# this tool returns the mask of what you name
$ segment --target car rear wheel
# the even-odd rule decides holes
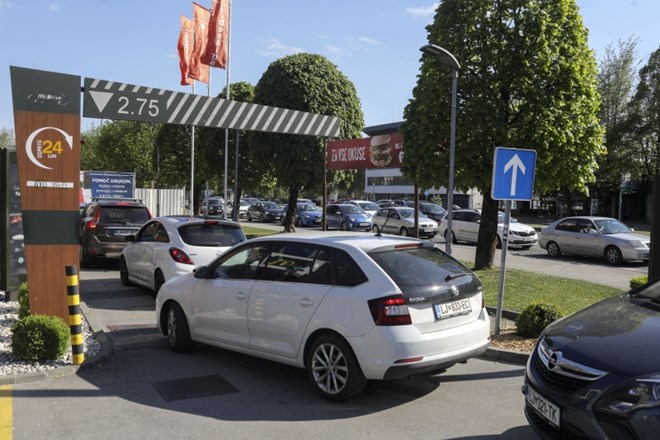
[[[120,260],[119,268],[120,272],[120,280],[122,285],[125,286],[130,286],[131,282],[129,280],[129,272],[126,263],[125,259],[122,257]]]
[[[193,343],[191,338],[188,324],[184,313],[180,306],[173,302],[169,307],[167,317],[167,337],[168,343],[171,349],[176,352],[183,352],[190,351],[193,347]]]
[[[558,244],[554,242],[549,242],[546,247],[547,252],[549,256],[556,258],[561,256],[562,253],[560,248]]]
[[[248,214],[247,217],[247,221],[250,222],[252,221],[252,219],[251,215]]]
[[[612,265],[617,265],[621,264],[623,260],[621,252],[617,247],[613,246],[610,246],[605,249],[605,257],[608,263]]]
[[[80,247],[80,264],[81,268],[90,268],[92,265],[93,261],[93,257],[87,253],[85,252],[84,247],[82,244]]]
[[[339,402],[349,399],[359,393],[366,387],[367,381],[351,348],[345,340],[336,335],[329,334],[318,337],[312,344],[307,355],[306,366],[309,378],[318,393],[325,398],[332,401]]]
[[[380,232],[379,229],[378,225],[373,225],[372,227],[372,231],[375,233],[379,233]]]
[[[162,286],[165,282],[164,276],[161,270],[159,269],[155,271],[154,276],[154,290],[156,294],[157,294]]]
[[[455,235],[454,235],[452,231],[451,235],[451,239],[452,243],[456,244],[457,242]],[[449,231],[445,231],[444,236],[445,242],[447,242],[448,238]]]
[[[496,247],[497,249],[501,249],[502,247],[502,241],[500,237],[499,236],[498,234],[497,238]]]
[[[261,214],[260,216],[260,220],[261,222],[265,222],[265,218],[264,214]]]

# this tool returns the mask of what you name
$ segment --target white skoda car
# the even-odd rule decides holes
[[[411,238],[358,233],[313,231],[256,238],[237,245],[207,265],[195,269],[194,274],[178,277],[164,284],[156,298],[156,321],[174,351],[190,351],[195,341],[306,369],[313,387],[326,399],[342,402],[361,392],[369,380],[401,379],[414,374],[437,374],[457,363],[479,355],[487,349],[490,339],[490,325],[480,281],[469,269],[430,242]]]

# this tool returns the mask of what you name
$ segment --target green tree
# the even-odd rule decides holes
[[[607,154],[598,159],[597,181],[590,187],[602,196],[609,196],[614,200],[618,197],[622,176],[630,171],[630,163],[626,158],[630,153],[626,146],[625,140],[629,131],[629,114],[630,102],[634,88],[637,60],[636,47],[638,43],[638,39],[630,37],[627,41],[619,41],[615,49],[611,44],[606,47],[604,58],[600,62],[598,76],[598,89],[601,96],[600,120],[605,130],[605,145],[607,149]]]
[[[154,140],[160,128],[159,124],[128,121],[113,121],[102,125],[97,129],[93,129],[85,133],[85,142],[81,156],[81,168],[85,170],[132,172],[136,172],[136,184],[139,188],[148,186],[155,177],[155,166],[153,159]]]
[[[11,146],[14,146],[15,142],[15,139],[13,134],[13,130],[5,128],[1,128],[3,129],[0,129],[0,148],[7,148]]]
[[[630,104],[628,129],[629,130],[627,142],[632,153],[627,163],[633,166],[633,177],[646,182],[653,181],[660,172],[660,48],[650,55],[648,61],[639,72],[639,79],[635,93]]]
[[[321,55],[302,53],[284,57],[272,63],[259,81],[255,89],[254,103],[320,114],[338,116],[341,120],[341,139],[360,137],[364,124],[363,112],[353,83],[328,60]],[[266,170],[270,169],[280,185],[288,188],[289,200],[285,226],[287,231],[293,228],[292,221],[298,195],[303,191],[311,192],[320,190],[324,181],[324,147],[326,139],[319,137],[265,133],[254,133],[252,137],[252,152]],[[351,180],[354,173],[348,172],[338,172],[329,177],[334,181],[345,179]]]
[[[461,64],[458,86],[455,186],[459,189],[478,188],[484,197],[475,264],[476,269],[492,266],[496,243],[498,203],[490,198],[494,149],[498,147],[533,149],[537,151],[535,193],[546,193],[568,187],[583,192],[594,179],[596,160],[604,151],[602,144],[603,131],[597,117],[599,102],[596,79],[596,62],[587,44],[587,33],[574,0],[441,0],[433,23],[427,27],[428,41],[449,50]],[[450,130],[451,86],[450,70],[432,57],[424,55],[418,80],[404,114],[406,121],[402,130],[405,141],[405,158],[401,169],[407,177],[417,179],[420,187],[448,185],[448,138]]]

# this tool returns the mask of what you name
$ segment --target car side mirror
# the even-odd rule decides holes
[[[630,232],[635,232],[635,229],[631,227],[632,228],[628,228],[632,231]]]
[[[208,278],[208,267],[206,266],[199,266],[192,270],[194,271],[193,272],[194,278],[199,279],[204,279]]]
[[[588,234],[595,235],[599,234],[598,233],[596,230],[591,228],[591,229],[588,230]]]

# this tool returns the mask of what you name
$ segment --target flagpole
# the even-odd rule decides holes
[[[227,88],[226,95],[226,99],[230,100],[230,67],[231,55],[230,51],[231,45],[231,25],[232,21],[231,19],[232,1],[229,0],[228,5],[228,20],[227,43],[227,54],[226,77]],[[228,203],[228,194],[227,190],[228,182],[228,161],[229,139],[229,129],[225,128],[225,150],[224,155],[225,159],[224,170],[224,195],[225,203]],[[238,200],[234,200],[234,209],[238,209],[239,205]],[[225,209],[224,218],[227,218]],[[235,217],[238,221],[238,216]]]
[[[195,127],[196,126],[192,125],[191,136],[191,175],[190,198],[190,207],[189,212],[192,217],[194,214],[194,173],[195,151]],[[195,81],[193,78],[192,85],[192,94],[195,95]]]

